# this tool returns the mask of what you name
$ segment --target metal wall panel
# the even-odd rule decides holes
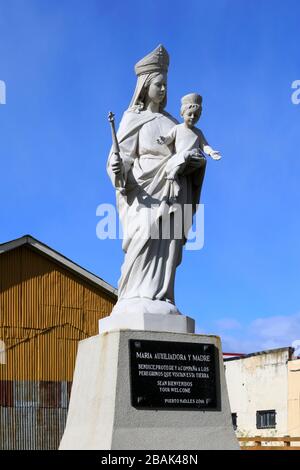
[[[98,319],[109,315],[115,302],[115,298],[45,256],[25,246],[0,255],[0,339],[6,344],[6,364],[0,364],[0,449],[56,449],[60,441],[65,425],[77,350],[78,341],[98,333]]]
[[[39,382],[29,381],[14,381],[13,384],[13,399],[14,407],[19,408],[33,408],[39,406],[39,393],[40,395],[39,386]]]
[[[6,381],[0,381],[0,406],[5,407],[12,407],[13,405],[13,390],[14,382],[5,380]]]
[[[20,381],[12,383],[9,388],[11,395],[8,403],[12,406],[0,406],[0,450],[54,450],[58,448],[66,423],[70,394],[70,383],[65,381],[61,382],[39,382]],[[6,389],[0,381],[0,390]]]
[[[110,313],[115,301],[101,289],[91,285],[83,279],[44,256],[26,247],[21,247],[0,255],[0,339],[5,342],[7,349],[6,366],[0,365],[0,380],[58,380],[72,380],[78,341],[98,333],[98,320]]]

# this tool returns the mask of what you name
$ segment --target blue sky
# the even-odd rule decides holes
[[[0,105],[0,148],[1,170],[0,199],[0,243],[29,233],[116,286],[123,257],[120,240],[99,240],[96,236],[96,207],[102,203],[114,203],[114,192],[104,168],[111,140],[106,114],[112,109],[119,119],[129,103],[135,86],[134,63],[161,43],[168,49],[171,59],[168,88],[168,111],[179,119],[180,96],[193,91],[203,94],[203,115],[198,124],[211,144],[223,153],[221,162],[209,161],[202,196],[205,207],[205,245],[201,251],[185,251],[182,264],[177,273],[176,290],[177,303],[182,312],[197,319],[197,331],[222,335],[224,349],[242,352],[289,345],[300,337],[299,150],[300,106],[292,103],[292,81],[300,79],[299,30],[300,3],[296,0],[227,0],[159,1],[43,0],[0,0],[0,79],[6,82],[6,105]]]

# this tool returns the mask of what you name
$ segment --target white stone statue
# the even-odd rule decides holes
[[[202,111],[202,97],[198,94],[192,93],[185,96],[181,99],[181,106],[180,113],[184,121],[182,124],[175,125],[166,136],[160,136],[156,141],[162,145],[169,145],[174,143],[175,154],[168,161],[166,167],[166,179],[171,182],[170,195],[169,202],[175,201],[180,190],[180,182],[178,178],[178,174],[183,172],[185,168],[184,163],[189,151],[193,151],[193,157],[188,157],[190,164],[195,161],[196,165],[199,158],[205,158],[203,152],[215,160],[221,160],[220,152],[212,149],[208,143],[202,131],[194,127],[200,118]]]
[[[174,125],[179,123],[165,111],[167,100],[167,75],[170,57],[164,47],[160,45],[135,65],[137,80],[136,88],[128,110],[124,113],[117,135],[119,151],[114,145],[107,161],[107,171],[116,190],[118,211],[123,228],[130,227],[130,236],[124,229],[123,248],[125,256],[118,285],[118,301],[110,315],[133,313],[181,314],[175,305],[174,293],[175,271],[181,260],[183,247],[186,240],[182,229],[182,236],[178,238],[175,214],[178,207],[183,209],[184,205],[189,204],[194,214],[199,201],[206,165],[206,158],[184,139],[182,151],[178,152],[181,137],[177,136],[176,141],[177,157],[173,160],[175,152],[174,142],[164,146],[157,141],[159,136],[166,136],[174,131]],[[179,186],[176,196],[176,204],[170,205],[167,211],[161,209],[170,199],[171,183],[166,179],[175,167]],[[170,238],[162,236],[162,225],[166,216],[171,222]],[[207,152],[205,137],[193,128],[193,139],[202,137],[203,141],[199,147]],[[151,237],[152,227],[149,234],[149,222],[151,218],[151,224],[159,226],[159,236],[155,238]],[[177,134],[180,126],[175,128]]]

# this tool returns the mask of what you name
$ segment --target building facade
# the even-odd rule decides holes
[[[297,360],[289,361],[288,366],[288,434],[292,437],[300,437],[300,359]]]
[[[249,437],[256,436],[267,437],[300,436],[300,360],[294,360],[293,349],[288,347],[248,355],[241,357],[225,359],[225,366],[227,383],[234,427],[239,437]]]
[[[16,240],[0,245],[0,409],[0,449],[57,449],[65,426],[72,380],[76,357],[78,341],[98,333],[98,319],[110,314],[113,306],[117,300],[117,290],[104,281],[29,235]]]

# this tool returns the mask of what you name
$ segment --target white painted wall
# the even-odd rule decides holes
[[[288,434],[288,366],[289,352],[288,348],[283,348],[238,359],[230,360],[225,362],[225,366],[227,383],[231,408],[232,413],[237,413],[237,436],[277,436],[281,437]],[[261,410],[276,410],[276,429],[256,429],[256,411]]]
[[[300,359],[298,360],[290,361],[288,364],[288,375],[289,379],[288,394],[288,431],[289,435],[293,437],[295,436],[300,437]],[[299,443],[296,444],[299,445]]]

